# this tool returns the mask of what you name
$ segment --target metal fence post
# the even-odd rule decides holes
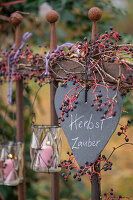
[[[97,27],[96,22],[96,21],[100,20],[101,16],[102,16],[102,12],[99,8],[95,7],[91,8],[88,12],[88,16],[92,22],[92,27],[91,42],[93,42],[97,39],[98,35]],[[101,197],[101,189],[100,180],[98,176],[98,174],[94,174],[92,177],[91,182],[91,200],[99,200],[103,199]],[[100,165],[99,167],[96,165],[94,166],[96,171],[100,173]],[[97,53],[97,49],[96,51],[93,53]]]
[[[47,13],[46,17],[47,21],[51,24],[51,30],[50,47],[50,51],[51,53],[54,49],[55,51],[57,47],[56,32],[55,23],[58,19],[58,17],[59,17],[57,12],[53,10],[51,10]],[[51,125],[58,125],[58,118],[56,114],[54,103],[54,99],[57,86],[58,88],[58,83],[57,81],[53,81],[50,85],[50,97],[51,113]],[[59,200],[60,193],[59,188],[59,173],[57,172],[52,174],[52,190],[51,199],[54,200]]]
[[[23,90],[23,82],[22,80],[18,80],[16,83],[16,140],[19,142],[23,142],[23,144],[25,140],[24,139],[24,107]],[[22,41],[20,26],[19,26],[22,21],[23,18],[22,15],[16,12],[17,13],[13,13],[10,18],[11,23],[15,26],[15,46],[14,51],[17,51],[21,44],[21,39]],[[18,200],[24,200],[26,199],[26,195],[25,178],[25,155],[24,157],[24,161],[23,178],[23,182],[18,185]]]

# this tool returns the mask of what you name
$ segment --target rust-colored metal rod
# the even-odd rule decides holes
[[[96,22],[102,17],[102,12],[99,8],[95,7],[91,8],[88,12],[88,16],[92,22],[92,27],[91,42],[93,42],[97,39],[98,35],[97,26]],[[103,199],[101,197],[101,187],[100,180],[97,174],[95,174],[92,176],[91,183],[91,200],[99,200]],[[95,167],[95,169],[99,174],[100,172],[100,165],[99,168],[96,164],[94,167]]]
[[[91,182],[91,199],[94,200],[102,200],[101,193],[101,185],[100,180],[98,174],[94,174],[92,177]],[[95,165],[94,168],[95,166],[95,171],[99,173],[100,173],[100,165],[99,167]]]
[[[19,142],[23,142],[23,144],[25,140],[24,135],[24,107],[23,90],[23,82],[22,80],[18,80],[16,83],[16,140]],[[14,50],[17,51],[21,44],[21,39],[22,41],[20,26],[19,26],[22,21],[23,18],[21,14],[17,13],[13,13],[10,18],[11,23],[15,26],[15,46]],[[26,192],[25,170],[25,155],[23,155],[24,159],[23,177],[23,182],[18,185],[18,200],[26,200]]]
[[[92,22],[92,31],[91,38],[91,42],[93,42],[97,39],[98,33],[97,26],[96,22],[101,19],[102,15],[102,11],[97,7],[95,7],[91,8],[88,12],[88,16]]]
[[[54,82],[50,84],[50,89],[51,105],[51,125],[58,125],[58,118],[56,114],[54,103],[54,98],[56,90],[56,87],[58,87],[58,83],[59,82],[55,81]],[[59,174],[60,173],[56,172],[52,174],[52,183],[51,187],[52,185],[51,199],[54,200],[59,200],[60,196],[59,181]]]
[[[24,135],[24,107],[23,90],[23,82],[22,80],[18,80],[16,83],[16,140],[24,143],[25,140]],[[23,155],[24,159],[23,176],[23,182],[18,185],[18,200],[26,200],[26,188],[25,171],[25,154]]]
[[[93,176],[91,182],[91,199],[94,200],[102,200],[101,194],[101,190],[99,186],[100,184],[98,179],[98,175],[97,174]]]
[[[58,19],[58,13],[56,11],[52,10],[48,12],[46,16],[47,20],[51,25],[51,30],[50,47],[50,52],[51,52],[57,48],[56,32],[55,23]],[[57,86],[58,88],[58,83],[57,81],[53,81],[50,85],[50,97],[51,113],[51,125],[58,125],[58,118],[56,114],[54,103],[54,99],[56,91]],[[59,181],[59,173],[57,172],[52,174],[52,184],[51,199],[54,200],[59,200],[60,196]]]

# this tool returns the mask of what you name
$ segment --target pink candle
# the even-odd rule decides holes
[[[3,162],[3,166],[5,166],[5,168],[3,168],[3,173],[4,181],[13,181],[15,179],[14,174],[14,164],[15,164],[13,159],[6,159],[4,163]]]
[[[53,150],[51,146],[46,146],[44,147],[40,150],[38,155],[39,157],[40,162],[39,165],[40,167],[44,168],[51,164],[51,161],[50,163],[52,156],[52,152]]]

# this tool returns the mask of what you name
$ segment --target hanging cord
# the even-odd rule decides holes
[[[15,68],[15,61],[20,52],[20,51],[23,47],[26,41],[30,36],[31,38],[32,33],[27,32],[23,35],[22,39],[21,44],[19,48],[15,53],[15,55],[12,51],[8,56],[8,73],[10,73],[10,56],[13,55],[13,57],[12,70],[11,70],[12,72],[11,75],[12,73],[11,78],[11,82],[8,82],[8,104],[12,104],[12,96],[13,82],[13,75]],[[13,49],[15,46],[16,45],[13,45]]]
[[[48,51],[46,57],[46,70],[45,75],[49,75],[49,54],[51,56],[55,53],[50,53],[50,51]],[[69,47],[74,47],[72,48],[76,49],[76,45],[75,45],[71,43],[65,43],[59,46],[57,44],[57,49],[53,51],[56,52],[61,48],[68,46]]]
[[[88,56],[87,54],[86,57],[86,62],[85,75],[85,81],[86,85],[85,92],[85,103],[87,103],[87,99],[88,87],[87,82],[88,84],[88,70],[90,62],[90,58],[92,54],[92,50],[95,43],[98,39],[101,33],[99,33],[97,38],[96,39],[91,45],[90,51]]]
[[[86,62],[85,75],[85,81],[86,85],[85,90],[85,103],[87,103],[87,99],[88,87],[87,82],[88,84],[88,70],[90,62],[90,56],[91,58],[93,44],[92,43],[91,47],[88,58],[87,59],[87,54],[86,57]]]
[[[13,131],[14,133],[12,139],[14,142],[15,144],[16,140],[16,132],[15,119],[15,113],[13,109],[13,103],[12,105],[12,112],[13,126]]]

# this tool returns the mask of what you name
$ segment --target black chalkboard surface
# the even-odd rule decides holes
[[[79,96],[78,99],[78,103],[77,108],[72,111],[69,112],[69,117],[65,117],[65,114],[64,117],[64,122],[61,122],[62,127],[65,134],[67,138],[68,142],[77,161],[79,165],[79,166],[83,166],[85,162],[85,161],[93,163],[97,158],[108,142],[110,138],[114,132],[119,122],[120,117],[121,113],[122,103],[122,99],[119,92],[118,91],[117,103],[115,100],[114,105],[114,109],[116,112],[116,116],[111,116],[107,119],[102,119],[101,117],[103,112],[104,114],[106,107],[106,106],[102,108],[102,111],[96,111],[96,106],[92,107],[91,104],[95,102],[93,100],[95,95],[91,92],[94,90],[90,89],[88,92],[87,101],[87,103],[85,103],[85,91],[83,88],[82,92],[80,87],[77,91],[81,91]],[[70,80],[64,88],[60,86],[57,90],[55,97],[55,106],[58,117],[60,117],[61,113],[61,112],[60,108],[67,92],[71,90],[71,89],[75,87],[75,84],[74,86]],[[95,94],[96,94],[100,91],[102,94],[102,98],[101,96],[102,101],[106,100],[107,95],[107,91],[105,87],[98,86],[96,89]],[[112,88],[109,88],[109,92],[108,95],[110,99],[116,94],[116,90],[115,92]]]

